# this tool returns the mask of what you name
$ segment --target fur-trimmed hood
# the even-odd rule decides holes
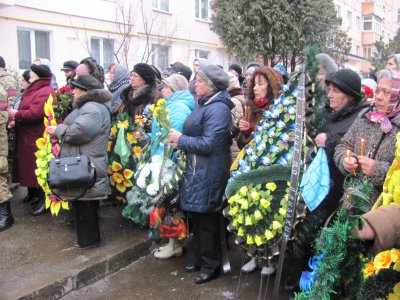
[[[96,90],[91,90],[89,91],[84,95],[74,100],[72,104],[73,104],[73,108],[78,108],[82,107],[85,103],[90,102],[95,102],[103,104],[110,110],[111,108],[111,104],[112,94],[108,91],[104,89],[94,89]]]
[[[272,99],[269,99],[269,103],[266,104],[267,107],[272,104],[274,99],[278,97],[281,90],[281,87],[283,83],[283,79],[278,71],[270,67],[262,66],[255,70],[252,76],[251,81],[248,87],[247,95],[247,102],[253,111],[253,112],[260,111],[264,110],[264,108],[257,107],[254,103],[254,90],[253,92],[255,77],[259,74],[263,74],[268,80],[270,86],[272,90]]]

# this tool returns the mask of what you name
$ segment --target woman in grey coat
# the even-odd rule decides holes
[[[375,104],[372,111],[369,111],[359,118],[349,129],[335,149],[334,160],[336,165],[342,173],[346,175],[355,172],[363,174],[370,178],[374,188],[374,192],[370,203],[372,206],[382,190],[382,186],[387,172],[395,156],[396,135],[400,130],[400,78],[396,78],[397,74],[393,73],[389,70],[383,70],[378,73],[378,87],[375,97]]]
[[[84,195],[77,200],[72,202],[75,214],[76,234],[76,239],[74,247],[80,249],[97,246],[100,240],[100,235],[97,211],[99,206],[99,200],[106,199],[109,191],[109,182],[107,172],[107,144],[111,121],[110,118],[111,93],[101,88],[99,81],[90,75],[80,75],[77,80],[70,82],[73,88],[74,98],[73,106],[74,110],[68,115],[63,124],[48,127],[48,133],[56,136],[64,141],[61,152],[61,157],[68,156],[75,156],[79,152],[87,156],[92,161],[96,168],[96,182]],[[56,191],[65,199],[73,199],[79,196],[82,192],[84,187],[80,188]]]

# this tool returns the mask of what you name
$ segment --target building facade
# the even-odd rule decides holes
[[[371,64],[367,61],[374,53],[374,43],[379,41],[382,36],[384,42],[387,43],[395,36],[398,29],[398,18],[399,0],[334,0],[335,5],[338,17],[342,18],[342,28],[352,40],[352,47],[345,66],[366,73],[370,72]]]
[[[223,46],[217,35],[210,30],[210,0],[73,0],[65,1],[43,0],[0,0],[0,38],[2,42],[1,53],[10,68],[22,70],[27,69],[35,58],[48,58],[51,62],[51,67],[57,78],[60,85],[64,84],[63,74],[60,70],[64,61],[69,60],[79,61],[85,57],[92,56],[107,70],[110,63],[118,62],[132,68],[137,62],[146,62],[164,69],[172,63],[179,61],[191,67],[195,57],[207,58],[211,63],[219,64],[227,68],[232,58]]]

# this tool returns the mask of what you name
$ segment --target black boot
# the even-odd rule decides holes
[[[37,216],[45,214],[49,212],[50,211],[46,209],[45,204],[45,197],[44,192],[40,189],[38,189],[38,195],[39,201],[36,207],[31,210],[31,215],[33,216]]]
[[[10,203],[11,202],[7,201],[5,202],[0,203],[0,231],[6,230],[8,228],[15,222],[11,213]]]
[[[36,188],[29,187],[27,188],[28,192],[27,196],[24,198],[23,198],[22,202],[25,203],[33,202],[34,197],[37,202],[37,193]]]

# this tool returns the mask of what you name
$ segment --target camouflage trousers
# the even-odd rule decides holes
[[[12,197],[12,193],[10,192],[9,179],[9,174],[7,173],[0,173],[0,203],[2,203],[7,201]]]

